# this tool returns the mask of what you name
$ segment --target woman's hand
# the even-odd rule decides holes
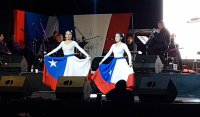
[[[48,56],[49,55],[44,55],[44,58]]]
[[[99,64],[99,67],[103,62],[102,60]]]
[[[85,59],[91,59],[91,57],[89,56]]]

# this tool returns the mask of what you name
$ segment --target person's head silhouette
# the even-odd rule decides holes
[[[124,80],[119,80],[116,84],[116,89],[122,90],[126,90],[126,81]]]

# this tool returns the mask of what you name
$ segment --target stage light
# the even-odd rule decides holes
[[[199,1],[197,0],[164,0],[163,3],[163,19],[167,28],[168,28],[171,34],[174,33],[177,35],[175,41],[175,42],[179,44],[179,50],[181,54],[182,59],[200,59],[200,56],[196,53],[199,51],[200,51],[199,45],[200,41],[199,38],[200,38],[199,34],[200,26],[200,18],[199,13],[200,7],[198,6]],[[180,49],[180,48],[184,48],[185,49]]]

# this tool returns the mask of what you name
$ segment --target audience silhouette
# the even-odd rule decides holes
[[[116,87],[106,94],[106,97],[108,101],[109,101],[114,112],[119,112],[117,113],[123,112],[121,113],[126,112],[130,111],[129,108],[130,110],[133,105],[134,101],[134,96],[133,91],[127,89],[126,82],[125,80],[120,80],[116,83]]]

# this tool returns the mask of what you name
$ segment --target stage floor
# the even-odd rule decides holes
[[[35,99],[37,98],[51,100],[57,100],[56,97],[56,93],[55,95],[54,91],[41,91],[33,93],[31,96],[28,97],[31,99]],[[176,97],[174,103],[181,103],[196,104],[200,104],[200,98],[195,97],[191,96],[192,97]],[[90,94],[89,100],[93,100],[98,97],[96,96],[99,94]],[[139,103],[140,101],[138,96],[134,96],[134,98],[135,102]],[[106,97],[105,95],[101,95],[103,96],[101,97],[103,101],[106,101]]]
[[[54,91],[49,90],[49,88],[43,86],[42,82],[42,74],[27,73],[25,74],[35,90],[32,95],[22,99],[2,99],[0,96],[0,112],[6,117],[4,114],[8,114],[9,117],[13,117],[20,112],[28,112],[34,117],[41,117],[39,116],[45,117],[58,116],[62,114],[66,114],[67,113],[74,116],[78,116],[80,114],[87,116],[93,116],[97,115],[106,116],[106,113],[115,113],[119,112],[113,109],[110,104],[106,99],[105,95],[102,95],[100,103],[96,92],[87,100],[69,100],[57,99]],[[164,73],[158,74],[136,74],[136,88],[140,88],[141,80],[142,82],[143,77],[152,77],[159,78],[158,84],[164,82],[163,78],[170,78],[175,85],[178,92],[178,94],[175,99],[174,103],[148,103],[140,102],[139,97],[136,95],[134,98],[133,106],[129,108],[129,110],[125,112],[129,115],[133,115],[137,117],[164,117],[175,116],[179,117],[188,116],[194,116],[195,114],[200,115],[200,110],[199,112],[200,106],[200,74],[192,74],[174,73],[170,74]]]
[[[29,99],[38,99],[36,98],[47,100],[57,100],[56,95],[54,91],[40,91],[38,92],[34,92],[30,97],[29,95]],[[174,103],[178,103],[176,104],[180,103],[195,104],[200,104],[200,97],[198,98],[199,97],[195,97],[192,95],[189,97],[181,97],[177,96],[175,99]],[[96,99],[98,94],[90,94],[90,96],[88,100],[94,100]],[[136,103],[140,103],[139,97],[138,96],[134,96],[134,100]],[[107,100],[105,95],[101,94],[101,99],[102,101],[106,101]]]
[[[120,105],[114,109],[110,103],[106,101],[105,95],[102,95],[102,99],[100,103],[97,100],[97,94],[92,94],[89,100],[85,101],[81,100],[64,100],[56,99],[56,96],[54,92],[35,92],[33,95],[28,98],[22,99],[20,99],[0,100],[1,115],[5,117],[12,117],[16,116],[16,114],[23,112],[29,113],[32,117],[59,117],[66,114],[72,116],[79,116],[80,114],[86,116],[92,117],[97,116],[110,116],[110,115],[114,116],[120,114],[126,114],[122,117],[128,116],[141,117],[164,117],[175,116],[179,117],[179,116],[183,117],[188,116],[194,116],[194,114],[200,115],[199,109],[200,107],[200,100],[199,98],[195,98],[177,97],[173,103],[146,103],[140,102],[138,96],[135,96],[134,99],[133,106],[126,108],[128,107],[120,107]],[[122,108],[122,110],[115,110],[116,108],[118,109]]]

